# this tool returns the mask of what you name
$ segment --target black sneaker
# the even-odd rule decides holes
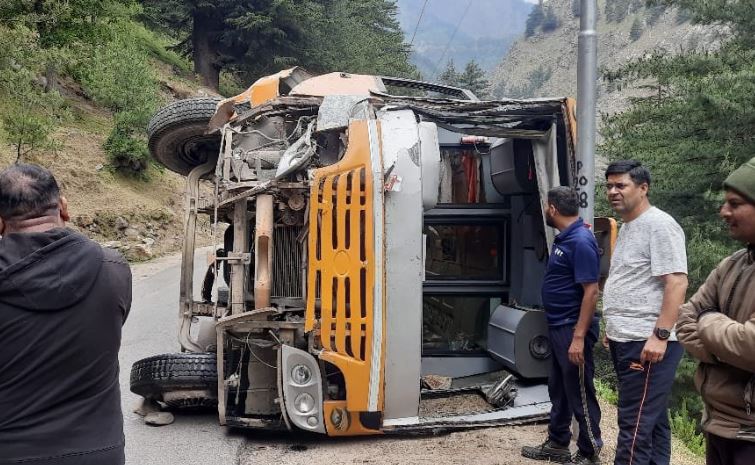
[[[560,463],[567,463],[571,461],[571,455],[568,446],[560,445],[555,443],[549,439],[548,439],[538,446],[524,446],[521,451],[521,455],[527,458],[538,460],[550,461]]]
[[[601,465],[600,459],[598,453],[590,456],[584,454],[580,451],[577,452],[572,458],[570,463],[580,465]]]

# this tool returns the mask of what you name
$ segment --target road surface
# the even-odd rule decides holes
[[[179,281],[179,256],[170,256],[132,267],[134,280],[132,309],[124,327],[120,357],[120,379],[126,441],[126,465],[236,465],[244,442],[244,436],[237,433],[229,433],[225,428],[218,426],[217,414],[177,414],[175,423],[169,426],[153,427],[145,425],[141,417],[132,412],[140,397],[129,391],[129,377],[131,365],[137,360],[154,355],[180,351],[177,340]],[[205,252],[197,255],[198,263],[205,263]],[[195,285],[200,286],[201,274],[195,278]]]

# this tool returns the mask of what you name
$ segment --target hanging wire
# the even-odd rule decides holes
[[[430,0],[425,0],[421,9],[419,17],[415,26],[409,46],[411,47],[413,44],[415,38],[422,18],[426,7],[429,1]]]
[[[431,80],[435,78],[439,66],[446,54],[454,38],[457,33],[459,28],[472,4],[472,0],[468,0],[467,6],[466,6],[464,11],[460,17],[451,36],[442,53],[439,59],[436,63],[433,69],[431,76]]]

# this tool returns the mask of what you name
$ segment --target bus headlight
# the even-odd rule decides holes
[[[302,414],[306,414],[314,410],[315,406],[315,402],[313,397],[307,393],[302,393],[297,396],[294,401],[294,406],[297,411]]]
[[[312,378],[312,374],[311,370],[307,366],[302,364],[299,364],[294,366],[291,372],[291,380],[298,385],[306,385]]]

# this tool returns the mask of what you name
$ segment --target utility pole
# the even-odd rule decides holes
[[[580,0],[581,4],[580,15],[580,30],[578,38],[578,65],[577,78],[578,82],[577,101],[577,169],[575,174],[580,203],[580,215],[586,223],[592,224],[594,220],[595,180],[595,149],[597,84],[597,0]]]

